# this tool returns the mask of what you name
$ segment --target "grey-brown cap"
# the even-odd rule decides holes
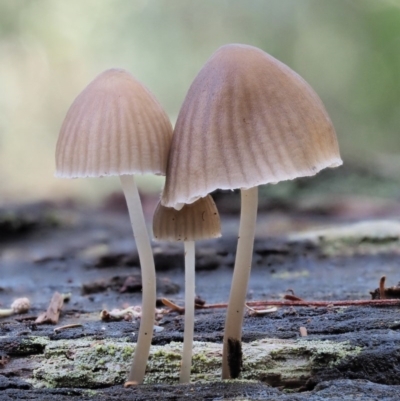
[[[78,96],[69,109],[61,128],[56,149],[56,176],[69,178],[151,173],[165,175],[169,149],[172,138],[172,128],[169,118],[155,97],[145,86],[126,71],[121,69],[110,69],[97,76]]]
[[[196,202],[185,205],[179,210],[162,206],[159,201],[153,217],[153,234],[155,239],[170,241],[195,241],[203,239],[216,238],[221,236],[220,223],[220,217],[216,206],[211,196],[207,195],[206,197],[198,199]]]
[[[168,164],[166,184],[162,198],[162,205],[176,208],[179,204],[192,202],[216,189],[250,188],[261,184],[274,183],[303,176],[310,176],[327,167],[335,167],[342,164],[334,128],[321,100],[311,87],[298,74],[282,63],[261,50],[252,46],[232,44],[224,46],[217,50],[206,63],[196,77],[189,90],[179,113],[174,132]]]

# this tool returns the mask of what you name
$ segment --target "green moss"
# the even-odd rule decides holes
[[[121,384],[125,381],[135,346],[125,340],[105,341],[98,345],[94,340],[86,338],[77,340],[69,340],[49,341],[45,348],[45,357],[34,371],[32,383],[36,386],[44,387],[67,387],[94,388],[99,386]],[[362,350],[345,343],[337,343],[325,341],[307,341],[303,339],[296,341],[290,341],[266,339],[243,345],[244,361],[241,379],[248,381],[261,380],[274,384],[285,386],[289,383],[303,383],[317,370],[333,366],[348,356],[356,356]],[[170,384],[177,383],[179,379],[182,343],[172,343],[162,346],[152,346],[144,383],[161,383]],[[222,345],[214,343],[195,342],[193,348],[192,381],[211,381],[220,380],[221,373]]]
[[[94,397],[98,395],[98,391],[92,390],[89,390],[85,391],[85,394],[90,397]]]
[[[290,235],[289,241],[294,242],[311,241],[319,248],[321,253],[327,256],[362,254],[373,254],[378,253],[391,252],[400,250],[400,223],[395,221],[368,221],[323,229],[316,230]]]
[[[174,352],[168,349],[168,347],[164,347],[166,348],[160,348],[154,352],[151,356],[154,359],[163,359],[170,362],[179,361],[180,361],[181,357],[181,356],[180,352]]]
[[[307,270],[296,270],[294,271],[281,271],[278,273],[273,273],[271,278],[283,280],[288,280],[303,277],[308,277],[311,273]]]
[[[34,336],[30,337],[24,338],[13,348],[12,353],[15,355],[27,355],[39,353],[42,353],[46,346],[48,345],[49,341],[47,338],[41,337],[37,337]]]

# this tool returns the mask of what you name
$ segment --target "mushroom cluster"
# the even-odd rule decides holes
[[[194,318],[195,258],[195,240],[220,237],[220,223],[217,209],[209,193],[217,189],[240,189],[242,202],[237,250],[224,334],[222,372],[222,379],[239,377],[241,367],[241,335],[246,296],[252,260],[258,201],[258,186],[315,174],[327,167],[336,167],[342,164],[334,128],[320,98],[301,77],[287,66],[261,50],[252,46],[233,44],[223,46],[215,52],[202,68],[191,85],[182,106],[172,136],[172,126],[166,114],[154,96],[137,80],[124,70],[108,70],[96,78],[76,99],[69,110],[62,126],[56,149],[57,175],[68,178],[119,175],[125,195],[142,268],[143,288],[143,310],[138,339],[128,383],[142,383],[151,344],[156,296],[154,261],[138,194],[133,175],[147,173],[166,174],[166,184],[153,220],[153,232],[156,240],[183,241],[185,248],[185,329],[180,382],[190,382],[190,376]]]
[[[241,211],[238,244],[224,333],[222,378],[237,378],[241,368],[241,335],[246,296],[252,260],[258,200],[258,185],[278,182],[304,176],[311,176],[327,167],[336,167],[342,164],[335,131],[321,100],[309,85],[296,73],[284,64],[257,48],[246,45],[233,44],[223,46],[214,53],[197,75],[187,93],[176,122],[169,156],[165,187],[161,201],[163,205],[179,209],[184,204],[189,204],[217,189],[241,189]]]

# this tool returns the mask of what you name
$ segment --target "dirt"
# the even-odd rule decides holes
[[[148,384],[127,390],[121,385],[135,342],[139,321],[101,322],[100,310],[141,304],[141,286],[139,262],[132,235],[124,210],[94,210],[71,204],[40,203],[16,208],[0,221],[0,308],[8,308],[16,297],[29,297],[33,308],[26,314],[0,319],[0,380],[1,400],[127,399],[204,400],[232,399],[313,400],[360,399],[399,399],[400,333],[399,307],[281,307],[275,312],[260,316],[246,314],[243,331],[244,365],[241,380],[234,382],[219,382],[219,348],[222,341],[225,309],[196,310],[195,337],[199,368],[194,373],[196,384],[177,385],[180,344],[183,338],[183,316],[175,312],[164,315],[157,324],[160,329],[154,333],[153,373],[148,374]],[[267,213],[260,212],[248,300],[281,299],[291,288],[296,296],[309,300],[370,299],[383,274],[388,288],[399,282],[400,223],[386,214],[384,223],[374,215],[365,223],[328,228],[345,222],[337,213],[309,213],[305,218],[298,207],[292,212],[270,206]],[[227,302],[236,245],[237,217],[228,214],[223,216],[223,238],[197,243],[196,280],[197,294],[208,303]],[[168,297],[182,307],[184,297],[183,250],[181,245],[153,242],[158,280],[158,297]],[[35,318],[45,311],[55,291],[72,296],[64,305],[57,326],[76,324],[81,326],[54,332],[55,325],[34,323]],[[121,372],[115,374],[112,356],[119,355]],[[50,368],[51,364],[65,367],[63,374]],[[309,335],[300,338],[300,327],[305,327]],[[305,234],[298,231],[308,227],[318,227]],[[83,366],[89,357],[94,368]],[[81,376],[75,380],[78,369]]]

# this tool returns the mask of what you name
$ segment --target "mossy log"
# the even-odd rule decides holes
[[[62,340],[54,341],[33,337],[25,339],[24,347],[34,349],[34,345],[40,344],[44,346],[41,354],[31,355],[22,362],[20,358],[12,359],[5,370],[11,372],[14,366],[18,369],[22,364],[33,373],[27,381],[35,387],[68,388],[89,388],[93,389],[123,383],[126,377],[135,345],[125,339],[112,339],[98,341],[93,338],[84,338],[73,340]],[[241,377],[243,380],[260,381],[276,386],[291,388],[304,386],[311,376],[325,369],[334,367],[347,358],[354,357],[361,352],[361,348],[353,346],[347,342],[315,341],[301,340],[263,339],[243,345],[243,369]],[[153,346],[146,373],[145,384],[175,384],[179,382],[179,373],[181,358],[182,343],[172,342],[162,346]],[[222,350],[221,343],[195,342],[193,350],[192,382],[200,382],[219,381],[221,374],[221,356]]]

